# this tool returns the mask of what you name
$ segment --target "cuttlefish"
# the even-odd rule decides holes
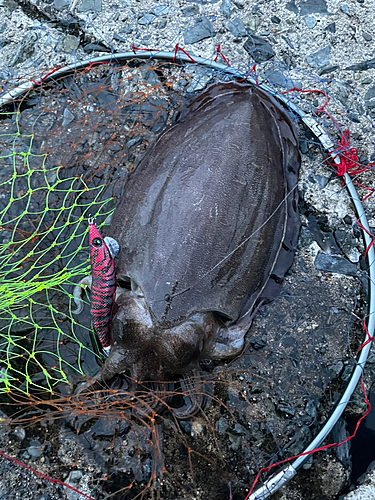
[[[153,381],[157,383],[179,380],[183,392],[188,395],[182,407],[173,409],[177,416],[185,419],[196,411],[203,402],[197,390],[189,392],[193,378],[195,387],[199,384],[200,360],[205,359],[228,359],[241,353],[254,315],[260,305],[273,299],[278,295],[284,277],[292,263],[300,227],[297,186],[300,157],[297,132],[291,116],[275,99],[259,88],[245,83],[214,83],[182,110],[176,122],[164,131],[151,146],[136,169],[126,179],[122,196],[112,218],[108,236],[118,242],[121,250],[115,260],[116,276],[118,285],[108,332],[111,345],[108,357],[93,382],[109,383],[117,375],[128,373],[131,389],[136,390],[137,381]]]

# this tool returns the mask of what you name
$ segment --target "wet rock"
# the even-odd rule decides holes
[[[325,14],[329,14],[329,13],[327,9],[327,4],[325,0],[305,0],[307,1],[302,1],[299,6],[300,8],[300,15],[303,16],[315,13]]]
[[[327,230],[326,223],[323,218],[316,219],[312,213],[308,217],[308,228],[311,234],[316,242],[325,253],[330,254],[339,254],[340,250],[334,238],[333,233],[329,230]],[[315,176],[311,175],[309,179],[316,183]]]
[[[38,34],[34,32],[30,32],[26,34],[26,35],[18,50],[12,60],[9,66],[14,66],[21,63],[25,62],[27,59],[31,58],[34,53],[35,49],[35,44],[38,39]]]
[[[121,436],[125,435],[128,431],[130,427],[126,420],[118,420],[114,418],[101,418],[92,426],[89,432],[92,433],[94,438],[99,437],[111,437],[117,434]]]
[[[247,31],[243,23],[239,18],[236,18],[231,21],[229,21],[226,25],[226,27],[230,32],[233,36],[238,37],[247,36]]]
[[[340,6],[340,10],[349,17],[351,17],[351,15],[349,7],[347,4],[344,4]]]
[[[307,27],[311,29],[315,27],[317,23],[317,21],[315,17],[313,16],[306,16],[304,20]]]
[[[123,27],[120,31],[120,33],[131,34],[133,31],[133,27],[129,26],[127,26]]]
[[[169,10],[169,6],[167,5],[154,6],[150,12],[156,16],[160,16],[168,14]]]
[[[166,27],[167,23],[167,19],[161,19],[158,24],[158,28],[160,29],[164,29]]]
[[[152,24],[156,17],[154,14],[149,13],[145,15],[138,19],[138,24],[143,25],[147,25]]]
[[[331,431],[333,443],[341,443],[350,435],[347,431],[345,419],[341,417],[337,422]],[[343,464],[346,468],[350,470],[351,468],[350,446],[350,442],[346,442],[338,447],[334,447],[334,451],[337,457]]]
[[[15,10],[19,8],[19,5],[13,0],[3,0],[0,4],[4,13],[6,16],[10,16]]]
[[[307,56],[306,60],[310,67],[315,68],[320,68],[329,64],[330,60],[331,48],[330,46],[326,46],[318,51]]]
[[[350,66],[344,69],[347,69],[345,70],[358,71],[364,71],[366,70],[375,68],[375,58],[373,58],[368,60],[367,60]]]
[[[375,87],[372,87],[366,92],[365,97],[365,106],[370,109],[371,109],[375,108]]]
[[[12,40],[6,39],[1,39],[0,42],[0,49],[4,48],[7,45],[12,42]]]
[[[63,114],[63,121],[62,125],[65,127],[75,119],[75,117],[73,113],[67,108],[65,108]]]
[[[220,435],[224,435],[226,430],[228,429],[229,425],[227,421],[224,417],[221,417],[217,422],[215,426],[215,428],[218,432]]]
[[[29,455],[32,460],[35,460],[40,457],[43,453],[43,445],[37,439],[33,439],[30,441],[30,445],[27,449],[27,451]]]
[[[79,489],[80,483],[80,481],[83,477],[83,472],[79,470],[74,470],[69,473],[69,474],[65,481],[67,484],[76,489]],[[68,500],[80,500],[81,497],[82,499],[82,495],[72,490],[67,489],[67,496]]]
[[[371,34],[368,33],[364,31],[362,31],[362,35],[365,40],[368,41],[372,41],[372,37]]]
[[[338,65],[327,65],[329,66],[325,66],[318,71],[318,74],[321,75],[327,74],[335,71],[340,68],[339,67]]]
[[[285,417],[289,418],[294,416],[295,414],[295,410],[290,403],[290,402],[284,399],[280,399],[276,405],[276,407],[277,411],[281,413],[283,417]]]
[[[127,42],[127,40],[119,35],[120,34],[114,33],[113,35],[113,39],[116,41],[123,42]]]
[[[198,15],[199,13],[199,7],[196,5],[190,5],[192,6],[188,6],[181,11],[183,16],[189,17],[191,16]]]
[[[220,7],[220,11],[223,15],[226,18],[230,18],[231,14],[231,1],[229,0],[223,0],[221,5]]]
[[[77,7],[77,11],[82,13],[89,12],[98,12],[98,13],[102,11],[102,0],[82,0],[82,1]]]
[[[314,262],[316,269],[326,272],[341,274],[348,276],[357,276],[357,266],[350,262],[344,258],[337,255],[318,254]]]
[[[189,435],[191,434],[192,425],[191,422],[187,421],[180,420],[180,422],[179,422],[183,430]]]
[[[268,40],[254,34],[251,34],[245,43],[243,47],[250,55],[254,60],[257,64],[258,63],[269,60],[274,57],[275,53],[272,48]]]
[[[331,33],[335,33],[336,31],[336,26],[335,22],[328,24],[324,29],[324,31]]]
[[[273,22],[275,24],[280,24],[281,20],[280,18],[276,16],[272,16],[271,18],[271,22]]]
[[[202,40],[213,36],[213,32],[211,23],[207,17],[202,17],[193,27],[186,29],[183,35],[184,37],[184,44],[191,44],[196,43]]]
[[[343,363],[341,360],[337,360],[328,365],[329,370],[332,371],[335,377],[339,377],[344,367]]]
[[[244,15],[242,19],[242,20],[244,24],[250,31],[251,32],[256,32],[256,31],[259,27],[261,23],[261,20],[259,16],[248,15]]]
[[[248,432],[244,426],[238,423],[236,423],[232,431],[234,434],[241,435],[247,435],[248,433]]]
[[[193,92],[204,89],[211,78],[211,76],[207,74],[207,72],[204,68],[194,67],[193,71],[190,73],[193,73],[193,77],[190,81],[186,88],[187,93],[188,92]]]
[[[352,236],[351,232],[348,232],[344,230],[337,230],[334,234],[337,242],[340,248],[345,255],[353,262],[358,262],[360,255],[356,247],[355,247],[357,243],[356,239]]]
[[[107,47],[100,43],[90,43],[86,45],[85,45],[83,50],[84,50],[85,53],[91,53],[95,51],[102,52],[111,52],[111,49]]]
[[[364,78],[361,83],[363,85],[367,85],[372,83],[372,79],[368,77],[366,78]]]
[[[348,100],[349,92],[345,87],[340,86],[337,92],[337,97],[343,106],[346,106]]]
[[[267,344],[267,335],[265,334],[260,334],[262,335],[254,336],[250,339],[250,344],[253,348],[255,350],[259,350],[266,346]]]
[[[329,178],[328,177],[316,174],[314,174],[314,177],[319,186],[320,189],[324,189],[328,183],[329,182]]]
[[[66,35],[59,43],[55,49],[59,52],[70,53],[75,51],[78,49],[80,42],[79,38],[73,35]]]
[[[17,440],[22,441],[24,440],[26,436],[26,432],[24,428],[20,426],[18,426],[13,430],[12,434]]]
[[[54,0],[54,7],[58,10],[60,11],[64,9],[69,7],[70,3],[70,1],[68,0]]]
[[[314,422],[317,420],[318,414],[316,404],[314,400],[312,399],[306,403],[306,407],[305,410],[308,416],[309,415],[311,417],[313,422]]]
[[[265,72],[265,76],[268,81],[268,82],[286,89],[290,89],[296,86],[294,82],[294,81],[287,77],[281,72],[276,70],[268,70]]]
[[[295,0],[292,0],[288,2],[287,1],[286,8],[287,9],[295,14],[298,14],[299,12],[297,7],[295,3]]]

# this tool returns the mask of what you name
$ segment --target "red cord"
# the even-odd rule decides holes
[[[228,61],[221,51],[220,45],[218,45],[216,51],[216,55],[214,59],[214,62],[216,62],[219,55],[221,56],[227,65],[227,66],[231,66],[230,65]]]

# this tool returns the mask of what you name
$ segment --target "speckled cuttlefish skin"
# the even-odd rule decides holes
[[[232,82],[214,84],[192,101],[181,113],[176,123],[164,131],[150,147],[140,164],[126,179],[122,197],[112,217],[109,234],[118,241],[121,251],[116,260],[117,281],[127,284],[118,294],[111,329],[113,341],[109,356],[94,381],[108,384],[114,376],[127,373],[131,381],[147,380],[164,381],[180,379],[181,387],[190,387],[189,378],[199,379],[199,360],[229,358],[241,352],[253,316],[259,305],[274,298],[279,292],[282,281],[293,260],[300,227],[297,186],[300,157],[296,129],[288,113],[270,96],[258,88],[250,85]],[[181,418],[186,418],[199,408],[201,400],[174,411]],[[113,288],[103,298],[103,305],[108,307]],[[100,301],[96,300],[92,310],[96,315]]]

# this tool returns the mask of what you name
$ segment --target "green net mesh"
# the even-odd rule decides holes
[[[22,99],[13,103],[14,110],[0,114],[2,122],[0,166],[2,170],[1,199],[0,291],[1,295],[0,392],[8,392],[13,389],[29,394],[32,388],[53,393],[59,383],[69,384],[73,381],[93,373],[93,369],[84,370],[83,364],[96,366],[93,359],[94,353],[89,336],[90,320],[77,319],[71,312],[75,307],[72,294],[73,286],[84,276],[90,273],[87,234],[89,216],[96,216],[100,227],[105,225],[115,206],[114,198],[120,187],[115,181],[122,179],[134,166],[135,154],[141,152],[154,135],[164,127],[167,117],[165,111],[166,91],[155,85],[157,68],[148,67],[142,82],[132,74],[138,71],[134,65],[108,69],[96,68],[55,81],[51,87],[44,86],[31,92]],[[165,81],[165,89],[174,82]],[[98,78],[102,80],[101,86],[96,83]]]

